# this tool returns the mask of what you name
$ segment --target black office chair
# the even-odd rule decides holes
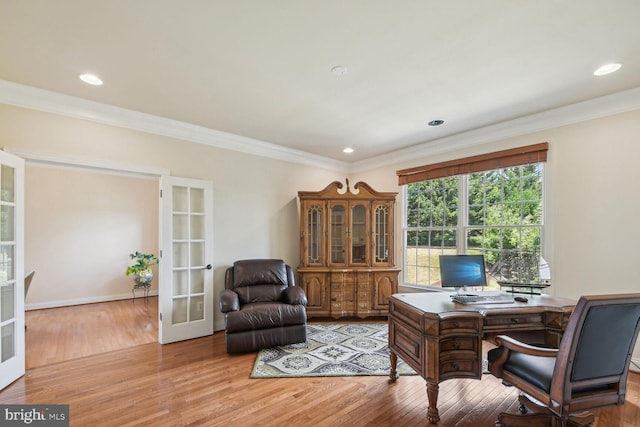
[[[572,314],[558,349],[541,348],[525,344],[506,336],[499,336],[496,341],[500,347],[489,351],[489,371],[495,376],[503,379],[504,384],[516,386],[522,393],[519,398],[521,415],[501,413],[496,426],[542,426],[591,425],[596,418],[588,410],[611,405],[620,405],[624,403],[629,365],[640,327],[640,294],[583,296],[579,300]]]

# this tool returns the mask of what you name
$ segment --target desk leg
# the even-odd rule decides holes
[[[429,405],[427,415],[428,421],[433,424],[437,424],[440,419],[438,412],[437,406],[437,402],[439,390],[439,386],[437,382],[427,381],[427,393]]]
[[[397,371],[397,364],[398,358],[396,354],[392,351],[390,351],[390,365],[391,365],[389,378],[390,376],[390,381],[396,381],[399,377],[399,375]]]

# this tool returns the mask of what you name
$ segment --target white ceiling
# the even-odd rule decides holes
[[[640,86],[640,0],[459,0],[455,1],[411,0],[186,0],[0,0],[0,79],[212,129],[295,150],[343,162],[357,162],[410,147],[422,146],[457,134]],[[624,64],[619,72],[599,78],[592,75],[596,67],[611,61]],[[105,80],[102,87],[87,86],[78,79],[79,73],[93,72]],[[340,77],[331,73],[332,66],[347,66],[348,72]],[[441,127],[426,126],[433,119],[446,120]],[[348,145],[356,151],[348,155],[341,152]]]

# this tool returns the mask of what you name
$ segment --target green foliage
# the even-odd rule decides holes
[[[143,274],[149,271],[151,266],[158,264],[158,260],[154,254],[145,254],[137,251],[131,255],[130,253],[130,258],[135,260],[137,262],[133,265],[126,268],[126,276],[133,275],[138,275]]]
[[[534,164],[470,174],[466,177],[467,181],[467,217],[463,218],[467,231],[466,237],[467,253],[484,253],[488,267],[497,261],[500,251],[511,249],[539,251],[542,225],[542,165]],[[459,203],[458,197],[459,180],[466,178],[455,176],[409,184],[407,188],[407,247],[430,248],[440,251],[446,251],[457,248],[456,231],[458,225]]]

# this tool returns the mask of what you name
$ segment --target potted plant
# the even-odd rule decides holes
[[[150,266],[158,264],[158,260],[154,254],[145,254],[137,251],[129,256],[131,259],[135,260],[135,264],[126,268],[126,276],[132,275],[136,285],[146,287],[150,286],[154,276]]]

